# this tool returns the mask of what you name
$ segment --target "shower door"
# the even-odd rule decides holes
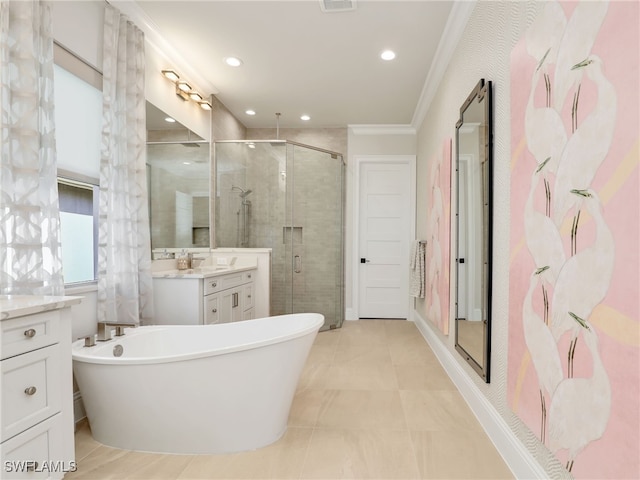
[[[344,290],[343,275],[343,164],[340,156],[293,143],[287,143],[287,193],[286,226],[283,232],[284,236],[286,268],[284,281],[291,286],[287,310],[293,312],[315,312],[325,315],[325,329],[339,327],[343,319],[343,294]]]
[[[341,155],[282,140],[266,141],[215,142],[216,193],[215,218],[217,247],[272,248],[271,315],[306,312],[322,313],[325,317],[324,329],[340,327],[344,316],[343,228],[344,188],[344,167]],[[243,210],[242,201],[250,201],[250,210]],[[249,232],[238,237],[238,231]]]

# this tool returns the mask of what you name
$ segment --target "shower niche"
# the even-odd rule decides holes
[[[213,246],[217,248],[270,248],[272,253],[271,315],[307,312],[322,313],[325,317],[324,329],[339,327],[344,319],[344,162],[341,154],[285,140],[254,141],[220,141],[213,144],[213,169],[216,178],[212,186]]]

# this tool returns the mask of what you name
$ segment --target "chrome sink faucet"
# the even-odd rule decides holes
[[[112,329],[109,327],[115,327],[116,332],[116,336],[124,336],[124,327],[137,327],[137,324],[133,323],[115,322],[98,322],[97,327],[97,341],[106,341],[111,340],[112,336]]]

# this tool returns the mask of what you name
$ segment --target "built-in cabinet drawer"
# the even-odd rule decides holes
[[[30,427],[60,411],[61,407],[61,396],[59,372],[60,368],[60,348],[57,344],[1,361],[0,393],[2,402],[1,429],[1,441],[4,441],[24,431]]]
[[[210,295],[205,297],[205,324],[215,324],[219,322],[220,315],[219,314],[219,299],[217,295]]]
[[[241,272],[233,274],[227,274],[212,278],[205,278],[205,295],[207,295],[231,288],[243,284],[246,280],[247,282],[245,273]]]
[[[47,346],[58,342],[59,334],[60,313],[57,309],[56,311],[43,312],[27,316],[10,319],[0,322],[1,335],[0,354],[0,359],[6,359],[33,350]]]
[[[253,282],[248,284],[244,285],[242,290],[243,298],[243,309],[246,310],[255,307],[254,289],[255,290]]]
[[[19,479],[61,478],[65,473],[75,470],[75,462],[73,458],[69,459],[61,442],[65,431],[62,425],[63,419],[62,414],[58,413],[52,417],[38,424],[24,432],[8,440],[0,445],[0,458],[2,458],[2,478]]]

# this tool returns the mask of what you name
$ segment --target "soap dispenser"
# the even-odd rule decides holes
[[[185,250],[183,249],[181,253],[177,256],[177,269],[180,270],[186,270],[190,268],[189,261],[189,257]]]

